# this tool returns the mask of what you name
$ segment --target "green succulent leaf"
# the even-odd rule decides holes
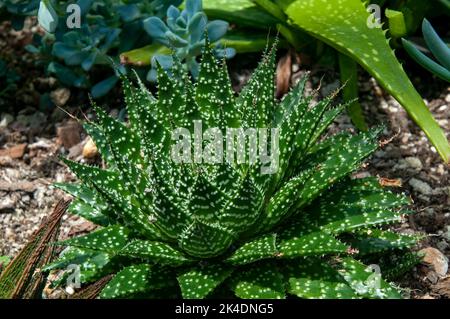
[[[119,298],[123,298],[133,294],[146,291],[149,287],[149,282],[150,266],[147,264],[139,264],[126,267],[114,276],[112,280],[104,287],[99,297],[103,299]]]
[[[372,226],[383,225],[401,220],[401,214],[394,209],[408,204],[407,198],[387,192],[382,191],[381,186],[372,184],[373,180],[362,179],[364,180],[354,180],[348,183],[338,184],[332,189],[337,191],[332,191],[323,195],[306,208],[307,213],[302,215],[303,223],[308,223],[312,227],[318,227],[327,232],[338,234],[355,230],[372,225]],[[408,211],[402,211],[404,215]]]
[[[385,231],[378,229],[369,229],[357,232],[354,239],[350,239],[349,242],[352,248],[357,249],[360,255],[374,254],[382,252],[389,250],[398,249],[402,249],[410,247],[416,244],[419,238],[418,236],[406,235],[399,234],[389,231]]]
[[[232,255],[225,260],[235,265],[242,265],[255,262],[259,260],[268,258],[272,258],[277,255],[279,251],[277,247],[277,234],[269,234],[263,236],[259,238],[248,242],[244,244],[240,247],[234,251]]]
[[[378,146],[376,139],[380,130],[378,129],[359,134],[359,135],[349,137],[340,143],[336,143],[328,150],[326,159],[322,162],[316,163],[315,170],[305,184],[299,195],[300,200],[297,204],[297,207],[301,207],[314,199],[323,191],[328,188],[343,177],[356,170],[368,156],[374,152]]]
[[[446,43],[439,36],[434,29],[430,22],[426,19],[424,19],[422,25],[422,29],[425,40],[427,45],[430,49],[438,61],[448,70],[450,70],[450,49]]]
[[[259,9],[252,1],[246,0],[235,0],[231,1],[227,0],[203,0],[203,7],[208,16],[216,18],[227,18],[227,21],[236,23],[240,25],[265,29],[269,27],[275,27],[278,20],[268,13]]]
[[[209,41],[207,41],[203,53],[202,61],[199,78],[195,91],[195,100],[199,107],[199,111],[203,114],[205,120],[209,127],[215,127],[215,123],[219,123],[224,120],[222,116],[234,116],[234,119],[232,118],[227,121],[227,124],[236,124],[232,122],[239,120],[236,117],[236,112],[234,104],[234,98],[227,72],[225,72],[216,59],[213,54]],[[212,81],[209,79],[215,79]]]
[[[273,48],[265,54],[265,55],[246,86],[241,93],[237,101],[237,107],[243,118],[245,126],[254,128],[265,127],[269,121],[269,115],[273,113],[274,105],[274,92],[275,88],[274,83],[275,55],[275,50]],[[251,110],[256,108],[256,111]]]
[[[261,203],[263,196],[260,190],[255,184],[249,174],[248,174],[243,178],[241,183],[228,201],[224,205],[219,214],[219,219],[221,224],[234,233],[241,232],[242,230],[247,228],[255,222],[259,215]]]
[[[399,291],[381,278],[381,274],[374,272],[374,268],[368,267],[356,260],[350,257],[345,257],[338,267],[338,271],[340,274],[358,295],[365,298],[392,299],[400,299],[401,295]]]
[[[309,232],[305,233],[305,226],[302,224],[297,224],[287,229],[280,234],[279,247],[280,255],[286,258],[313,255],[320,255],[336,253],[345,253],[349,247],[331,235],[321,231]]]
[[[277,266],[275,264],[268,262],[260,262],[257,267],[250,267],[241,271],[239,274],[238,272],[232,282],[232,287],[237,297],[245,299],[285,299],[285,286],[283,276],[279,271]]]
[[[114,167],[115,163],[111,150],[109,146],[108,141],[102,129],[96,125],[92,123],[87,122],[83,124],[83,127],[92,139],[94,142],[102,158],[110,167]]]
[[[183,254],[169,245],[165,243],[140,240],[133,240],[128,244],[120,250],[119,254],[130,257],[144,259],[150,262],[159,264],[178,265],[184,264],[190,260],[183,255]]]
[[[59,242],[59,244],[63,245],[104,251],[114,253],[119,251],[127,244],[129,231],[124,227],[117,225],[113,225],[96,231],[87,235],[66,240],[62,242]]]
[[[230,275],[232,271],[232,268],[219,264],[207,264],[207,265],[195,267],[184,272],[177,277],[182,293],[183,298],[192,299],[202,299],[206,297]]]
[[[355,292],[339,274],[335,269],[325,262],[319,259],[307,257],[309,258],[296,260],[288,265],[285,270],[284,275],[289,285],[288,292],[301,298],[316,299],[351,299],[358,298],[358,296]]]
[[[417,49],[414,44],[407,40],[402,39],[403,46],[407,52],[415,61],[428,70],[440,78],[450,83],[450,71],[437,63],[428,57]]]
[[[179,243],[180,247],[189,254],[196,257],[207,258],[213,257],[221,253],[230,247],[234,239],[234,235],[230,231],[216,223],[217,224],[210,224],[199,220],[195,220],[180,234]]]
[[[96,197],[96,192],[90,189],[84,185],[82,184],[57,183],[56,182],[53,186],[60,189],[81,201],[82,201],[87,204],[92,205],[101,205]]]
[[[88,204],[78,199],[72,202],[68,208],[68,212],[79,216],[84,218],[89,221],[101,226],[108,226],[112,221],[106,216],[102,214],[99,210]]]

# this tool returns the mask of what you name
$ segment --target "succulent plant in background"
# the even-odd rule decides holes
[[[406,39],[402,39],[403,45],[410,57],[423,67],[438,77],[450,83],[450,47],[441,39],[427,19],[424,19],[422,25],[423,36],[427,46],[435,58],[439,62],[436,62],[423,53],[412,43]]]
[[[0,97],[1,97],[5,94],[10,91],[13,91],[17,89],[17,83],[20,79],[20,77],[17,73],[13,68],[8,67],[7,63],[4,60],[0,59]]]
[[[40,0],[22,1],[24,0],[0,0],[0,21],[10,20],[12,26],[15,30],[19,30],[23,28],[25,19],[26,17],[31,16],[35,14],[39,6]]]
[[[185,9],[181,11],[174,6],[170,6],[167,11],[167,20],[165,24],[159,17],[150,17],[144,21],[144,28],[153,40],[173,50],[176,56],[190,72],[196,80],[199,74],[199,64],[196,59],[200,55],[205,44],[205,34],[208,34],[209,39],[214,44],[214,53],[216,57],[232,58],[236,53],[233,48],[223,48],[223,46],[217,43],[227,32],[229,24],[222,20],[216,20],[208,22],[208,18],[202,9],[202,0],[187,0]],[[151,64],[152,68],[147,76],[148,80],[154,82],[157,78],[157,62],[161,65],[164,70],[170,71],[173,64],[173,59],[171,55],[167,55],[159,54],[152,57]]]
[[[93,138],[107,165],[106,169],[81,164],[68,160],[64,160],[82,183],[55,185],[75,197],[69,211],[102,226],[93,233],[57,243],[67,247],[59,259],[44,270],[63,269],[70,264],[79,264],[81,283],[93,282],[109,274],[115,275],[100,293],[100,298],[165,297],[199,298],[234,295],[241,298],[284,298],[291,295],[306,298],[400,298],[398,290],[375,274],[362,261],[368,256],[406,249],[417,241],[415,237],[396,233],[383,229],[384,225],[398,221],[408,212],[402,208],[409,202],[407,198],[384,189],[375,178],[353,179],[348,174],[358,169],[366,158],[378,148],[379,128],[355,135],[347,131],[322,139],[329,124],[344,110],[345,106],[332,107],[333,95],[311,106],[312,96],[304,97],[305,77],[280,103],[275,100],[274,83],[275,49],[268,51],[239,97],[234,96],[225,63],[218,63],[208,42],[206,43],[196,86],[176,58],[170,76],[158,65],[158,99],[141,84],[135,85],[125,78],[123,85],[130,122],[128,126],[111,118],[100,108],[94,105],[99,120],[95,123],[85,123],[86,130]],[[225,130],[230,129],[278,129],[279,144],[271,142],[268,150],[279,157],[270,174],[262,174],[260,170],[268,165],[261,160],[210,164],[204,163],[176,163],[173,159],[173,134],[181,127],[193,133],[194,121],[201,121],[204,129]],[[203,137],[205,152],[214,142]],[[248,139],[240,145],[250,146]]]
[[[100,1],[96,0],[58,1],[42,0],[38,16],[40,24],[50,33],[39,41],[39,48],[29,46],[30,50],[47,56],[50,62],[48,68],[49,72],[55,74],[62,83],[72,86],[86,88],[92,87],[90,92],[94,98],[104,96],[117,84],[120,74],[127,72],[124,67],[119,66],[119,53],[150,42],[150,40],[143,28],[143,20],[151,16],[163,17],[169,5],[179,5],[181,0],[167,0],[126,1],[116,0]],[[71,4],[77,4],[81,12],[81,23],[80,28],[71,28],[66,23],[72,12],[66,9]],[[94,84],[89,73],[94,66],[106,66],[110,71],[110,75]],[[45,44],[50,41],[50,47]]]

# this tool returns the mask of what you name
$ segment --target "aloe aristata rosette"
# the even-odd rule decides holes
[[[313,105],[312,98],[304,96],[306,78],[302,79],[280,103],[274,99],[274,79],[275,49],[267,50],[257,69],[238,97],[233,94],[226,65],[217,61],[208,44],[203,54],[199,78],[195,86],[179,64],[175,62],[171,77],[160,68],[158,74],[158,98],[154,97],[141,83],[134,85],[124,78],[125,99],[129,117],[129,125],[116,121],[97,106],[98,122],[85,124],[85,128],[94,140],[108,169],[84,165],[68,160],[64,161],[80,180],[81,184],[61,184],[57,185],[76,198],[69,211],[102,226],[94,232],[59,243],[68,247],[60,258],[46,269],[62,268],[72,263],[79,264],[82,283],[92,282],[108,274],[116,274],[100,294],[101,298],[170,297],[199,298],[234,295],[241,298],[283,298],[294,295],[303,298],[399,298],[399,291],[379,277],[374,278],[371,269],[361,262],[365,256],[404,249],[414,244],[416,238],[384,230],[381,226],[401,220],[408,199],[382,188],[375,178],[351,179],[348,175],[358,169],[367,157],[377,149],[379,128],[355,135],[346,131],[323,139],[323,133],[346,106],[332,107],[333,95]],[[204,128],[275,128],[279,129],[278,166],[274,174],[261,174],[261,161],[250,163],[174,163],[171,158],[172,132],[179,126],[191,130],[196,119],[202,121]]]

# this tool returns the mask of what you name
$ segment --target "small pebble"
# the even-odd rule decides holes
[[[421,170],[423,167],[423,165],[420,159],[416,157],[409,157],[405,158],[406,163],[412,168],[414,169]]]
[[[415,191],[420,193],[424,195],[431,195],[432,193],[432,188],[426,183],[422,181],[415,178],[411,178],[409,182],[409,184]]]

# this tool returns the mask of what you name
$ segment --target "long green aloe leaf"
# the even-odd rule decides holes
[[[278,20],[270,14],[264,11],[259,9],[257,5],[248,0],[203,0],[203,9],[209,19],[225,19],[229,22],[238,24],[242,26],[252,27],[264,29],[273,28],[274,30]],[[224,16],[224,12],[226,12],[226,16]]]
[[[349,56],[366,69],[405,109],[414,121],[420,126],[445,162],[448,163],[450,159],[450,145],[444,133],[435,120],[421,97],[415,89],[389,45],[383,30],[379,28],[369,28],[367,22],[370,16],[361,0],[341,0],[337,2],[318,0],[276,0],[289,18],[291,23],[301,28],[317,38],[325,42],[340,52]]]

